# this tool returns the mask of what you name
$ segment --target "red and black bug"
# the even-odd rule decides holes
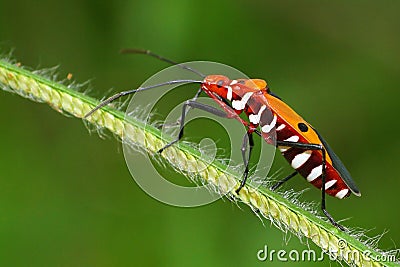
[[[85,116],[86,117],[118,98],[137,92],[169,84],[198,83],[202,86],[193,98],[184,103],[180,120],[180,130],[177,138],[158,151],[160,154],[164,150],[180,140],[183,136],[186,112],[191,108],[201,109],[221,117],[238,119],[248,130],[244,136],[241,150],[245,168],[242,181],[236,192],[237,194],[245,184],[249,173],[248,165],[254,144],[253,137],[254,132],[270,144],[275,144],[285,158],[295,170],[292,174],[277,182],[270,190],[274,190],[297,174],[301,175],[309,182],[322,191],[321,209],[333,225],[343,230],[343,226],[339,225],[327,211],[325,203],[325,195],[327,194],[341,199],[348,196],[352,193],[357,196],[361,195],[356,185],[345,166],[318,132],[307,122],[270,90],[265,81],[258,79],[244,79],[232,80],[222,75],[205,75],[187,66],[177,63],[146,50],[129,49],[122,52],[146,54],[196,73],[204,79],[200,81],[194,80],[176,80],[138,89],[121,92],[102,102]],[[195,101],[203,91],[220,106],[222,110]],[[245,113],[248,120],[244,120],[239,115]],[[247,146],[249,146],[249,152],[246,157]]]

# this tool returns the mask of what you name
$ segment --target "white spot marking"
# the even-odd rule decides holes
[[[250,114],[249,117],[250,122],[254,124],[258,124],[260,121],[261,116],[262,112],[266,109],[266,106],[264,105],[259,109],[258,114]]]
[[[232,80],[230,84],[230,85],[234,85],[235,84],[239,82],[236,80]]]
[[[325,190],[326,190],[333,186],[337,181],[338,180],[331,180],[325,183]]]
[[[300,154],[297,154],[293,159],[291,163],[291,165],[294,169],[298,169],[299,168],[304,164],[305,164],[310,157],[311,157],[312,151],[308,150]]]
[[[282,125],[278,125],[280,126],[276,128],[276,131],[279,131],[285,128],[286,125],[284,124],[280,124]]]
[[[280,152],[282,152],[282,153],[287,151],[288,149],[288,147],[279,147]]]
[[[335,196],[336,197],[340,199],[344,198],[348,193],[349,189],[342,189],[342,190],[338,192]]]
[[[298,137],[300,136],[295,135],[293,136],[292,136],[282,141],[297,142],[298,142],[300,138]]]
[[[311,182],[317,178],[321,175],[322,175],[322,171],[323,167],[324,166],[320,165],[312,169],[310,173],[307,177],[307,181],[310,182]]]
[[[237,110],[242,110],[246,107],[245,106],[250,98],[252,96],[253,92],[248,92],[243,96],[241,100],[236,100],[232,101],[232,107]]]
[[[231,86],[227,86],[227,98],[230,102],[232,100],[232,96],[233,92],[232,91],[232,87]]]
[[[262,132],[267,133],[269,133],[275,126],[277,121],[277,117],[275,113],[272,121],[270,124],[265,124],[267,125],[262,126]]]

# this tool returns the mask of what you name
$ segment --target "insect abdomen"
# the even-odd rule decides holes
[[[305,178],[305,179],[316,187],[320,189],[322,188],[322,155],[320,151],[316,150],[305,150],[300,148],[278,147],[285,158],[298,173]],[[330,195],[341,199],[350,195],[350,191],[347,185],[345,184],[340,175],[329,162],[326,162],[325,192]],[[289,125],[278,119],[276,127],[277,140],[282,141],[288,141],[304,143],[309,143],[304,138],[297,134],[297,132]]]

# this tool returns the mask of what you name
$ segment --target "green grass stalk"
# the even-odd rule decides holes
[[[355,237],[343,232],[309,212],[294,204],[280,194],[261,187],[257,188],[247,183],[238,196],[234,191],[239,185],[241,175],[217,160],[209,164],[201,157],[201,153],[194,148],[181,143],[168,148],[161,156],[173,166],[179,166],[191,172],[198,171],[198,175],[206,183],[212,183],[221,193],[226,193],[256,210],[264,217],[271,220],[283,231],[289,231],[300,237],[305,237],[313,242],[329,255],[335,256],[340,255],[335,258],[353,266],[400,266],[392,262],[380,262],[374,259],[384,258],[385,254],[369,247]],[[83,118],[99,101],[64,85],[41,76],[10,63],[6,61],[0,60],[0,87],[4,90],[10,91],[35,101],[46,103],[59,112],[66,112],[79,119]],[[130,141],[150,153],[154,153],[168,142],[159,130],[133,118],[126,118],[123,112],[107,106],[91,114],[86,120],[97,128],[105,128],[123,140]],[[366,258],[362,253],[367,250],[371,252],[370,257]],[[183,175],[190,176],[185,171]]]

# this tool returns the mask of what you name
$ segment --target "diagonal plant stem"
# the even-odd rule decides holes
[[[387,258],[387,254],[369,247],[355,237],[343,232],[293,203],[278,193],[260,187],[258,188],[248,183],[237,195],[234,191],[240,184],[241,175],[217,160],[209,164],[208,160],[201,158],[201,153],[194,148],[181,143],[166,150],[161,156],[174,167],[179,166],[190,172],[197,171],[198,176],[206,183],[212,183],[222,195],[226,193],[234,199],[239,200],[269,219],[283,231],[290,231],[300,237],[305,237],[312,241],[335,260],[343,261],[352,266],[400,266],[392,261],[381,262],[378,260]],[[6,61],[0,59],[0,87],[4,90],[13,92],[38,102],[46,103],[59,112],[65,112],[81,119],[99,103],[99,101],[61,84],[21,68]],[[136,145],[150,153],[154,153],[168,142],[159,130],[133,118],[126,118],[123,112],[107,106],[98,110],[85,120],[99,128],[105,128],[120,138]],[[369,251],[368,257],[362,253]],[[185,172],[181,172],[185,175],[190,176]]]

